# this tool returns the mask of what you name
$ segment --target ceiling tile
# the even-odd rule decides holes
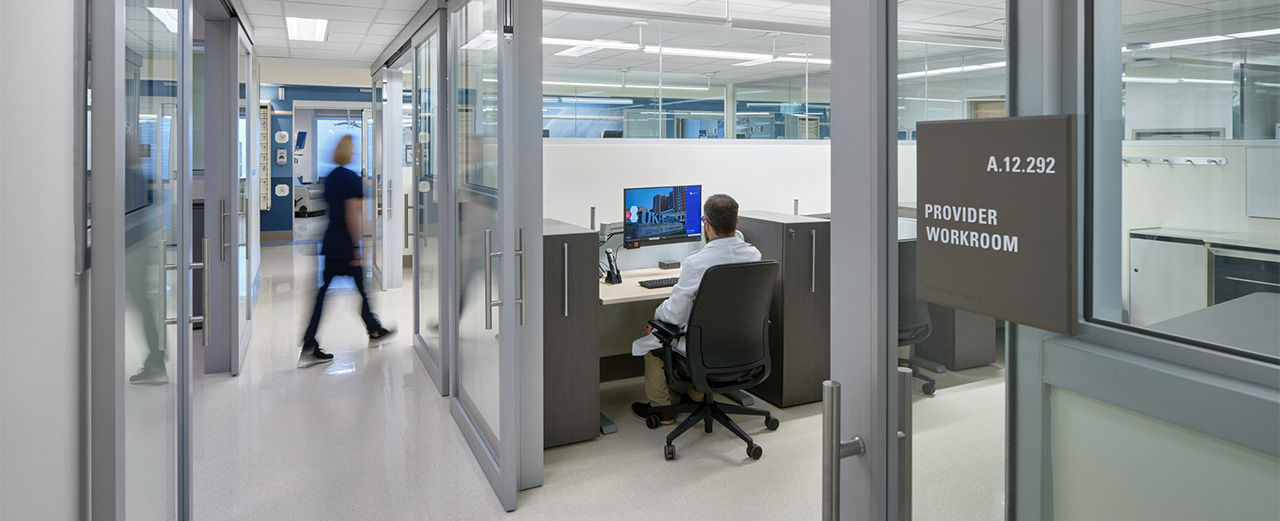
[[[343,21],[366,22],[371,21],[377,13],[377,9],[316,4],[311,4],[296,2],[286,2],[284,6],[285,16],[326,19],[332,21]]]
[[[250,14],[249,18],[255,30],[258,30],[264,28],[271,28],[284,29],[284,19],[280,16],[258,15]]]
[[[281,16],[283,12],[281,6],[282,2],[274,0],[245,0],[245,9],[248,14],[252,15],[256,14]]]
[[[375,22],[396,24],[403,26],[408,23],[415,13],[414,11],[407,11],[383,9],[376,15]]]

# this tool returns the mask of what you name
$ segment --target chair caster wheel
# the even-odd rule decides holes
[[[674,445],[667,444],[664,448],[664,456],[666,460],[673,460],[675,457],[675,449]]]
[[[924,394],[929,395],[933,395],[936,389],[935,383],[926,383],[922,385],[922,390]]]
[[[661,425],[661,421],[658,415],[648,415],[645,419],[646,426],[650,429],[658,429]]]
[[[765,421],[765,425],[768,430],[773,431],[777,430],[779,428],[780,424],[779,420],[775,418],[771,417],[767,417]]]
[[[761,447],[758,445],[752,444],[747,447],[747,453],[750,458],[754,460],[757,460],[761,458],[763,452]]]

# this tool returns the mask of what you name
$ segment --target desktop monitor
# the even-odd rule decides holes
[[[627,249],[667,243],[698,241],[701,237],[701,186],[697,185],[675,186],[624,189],[624,235],[623,246]]]

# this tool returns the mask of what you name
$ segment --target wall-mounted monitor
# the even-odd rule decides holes
[[[623,247],[630,248],[668,243],[698,241],[701,237],[701,185],[696,185],[674,186],[624,189],[624,234]]]

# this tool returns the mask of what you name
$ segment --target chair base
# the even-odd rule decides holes
[[[713,420],[727,428],[747,444],[747,455],[753,459],[759,459],[762,454],[762,448],[754,443],[753,439],[732,419],[727,415],[738,414],[764,417],[766,426],[770,430],[776,430],[780,423],[767,411],[760,409],[716,402],[708,395],[703,402],[694,404],[683,404],[653,407],[649,410],[651,416],[666,413],[674,414],[681,413],[690,413],[688,417],[671,431],[667,436],[664,454],[667,460],[674,459],[675,451],[673,442],[680,436],[698,423],[703,423],[705,433],[711,433]]]
[[[922,388],[922,392],[927,395],[933,395],[936,390],[936,380],[935,378],[921,372],[921,365],[913,359],[899,359],[899,366],[910,368],[912,372],[912,376],[923,381]]]

